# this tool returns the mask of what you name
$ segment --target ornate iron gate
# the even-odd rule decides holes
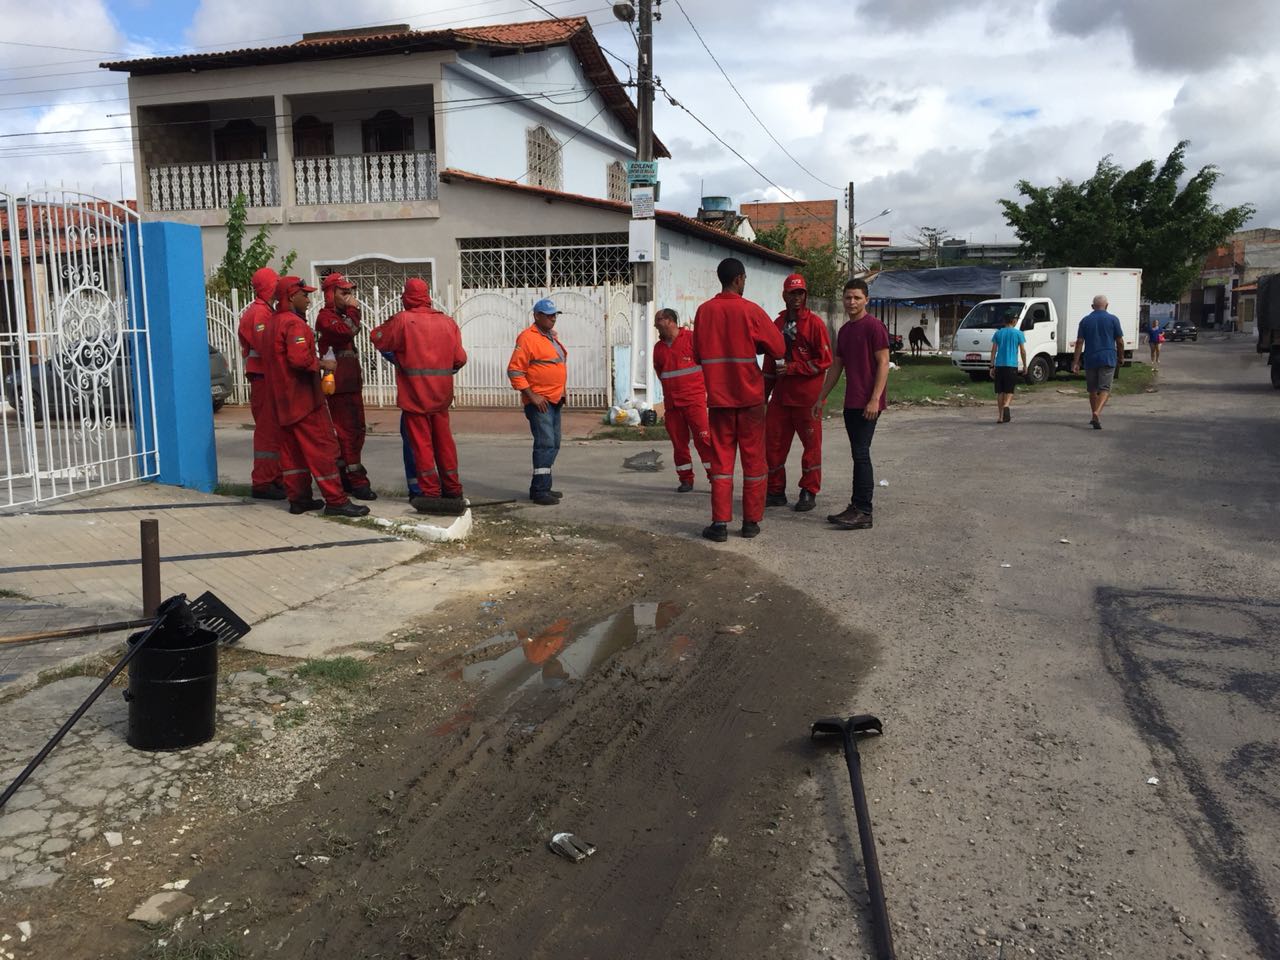
[[[0,380],[3,384],[0,508],[29,504],[155,476],[159,467],[141,236],[136,212],[119,204],[64,190],[43,190],[19,199],[0,191],[0,234],[4,238],[0,277]]]

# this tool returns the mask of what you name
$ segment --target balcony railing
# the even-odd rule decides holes
[[[300,205],[395,202],[437,199],[438,178],[435,153],[427,151],[294,158],[296,202]]]
[[[176,164],[153,167],[149,170],[150,192],[150,210],[158,211],[227,209],[238,193],[244,193],[249,207],[267,207],[280,205],[277,163],[273,160],[255,160]]]

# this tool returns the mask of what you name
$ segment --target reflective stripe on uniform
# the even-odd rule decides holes
[[[711,480],[732,480],[734,475],[730,474],[711,474],[710,477]]]
[[[297,469],[284,470],[282,475],[286,476],[304,474],[309,472],[304,468],[299,468]]]
[[[274,451],[254,451],[254,459],[279,459],[279,453]]]
[[[676,464],[674,468],[678,471],[691,470],[692,468],[692,463],[685,463],[683,464]]]
[[[781,465],[776,467],[769,470],[769,474],[781,472],[785,470],[785,465]]]
[[[527,376],[527,371],[514,369],[508,369],[507,374],[510,379]]]
[[[336,472],[334,474],[319,476],[315,478],[318,481],[322,481],[334,479],[339,479],[340,474]]]
[[[532,472],[534,476],[543,475],[550,475],[552,472],[551,468],[534,468]]]
[[[660,375],[660,379],[668,379],[693,373],[699,373],[702,369],[701,365],[696,365],[691,367],[669,372],[665,372]]]
[[[456,372],[452,368],[444,369],[416,368],[401,368],[401,372],[408,376],[440,376],[447,375],[451,376]]]
[[[744,484],[747,483],[761,482],[767,480],[767,475],[760,475],[756,476],[744,477]]]
[[[565,362],[564,358],[558,357],[554,359],[530,359],[530,365],[553,365],[566,363]]]
[[[255,349],[250,349],[247,355],[250,358],[260,358],[260,353]]]
[[[701,361],[704,366],[710,364],[735,363],[747,363],[756,364],[756,358],[754,357],[740,358],[735,357],[725,358],[715,358],[709,359],[705,358]]]
[[[708,462],[702,462],[702,466],[705,470],[709,471],[711,468],[711,464]]]

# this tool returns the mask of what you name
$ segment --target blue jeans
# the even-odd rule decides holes
[[[530,496],[552,490],[552,467],[556,459],[561,443],[561,414],[563,400],[558,404],[549,404],[545,412],[541,412],[532,404],[525,404],[524,411],[529,422],[533,441],[532,459],[533,473],[530,488]]]
[[[853,476],[851,504],[856,509],[867,515],[872,514],[872,500],[875,487],[874,473],[870,453],[871,444],[878,420],[868,420],[864,418],[862,409],[844,409],[845,425],[850,444],[853,463]]]
[[[415,460],[406,429],[403,411],[400,418],[400,432],[402,439],[403,460],[409,497],[421,496],[422,492],[417,480],[417,473]]]

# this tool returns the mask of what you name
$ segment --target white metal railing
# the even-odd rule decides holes
[[[149,208],[153,211],[170,211],[227,209],[238,193],[244,193],[248,207],[267,207],[280,205],[277,162],[273,160],[251,160],[247,161],[223,161],[162,165],[149,168]]]
[[[296,204],[303,205],[391,202],[437,199],[438,178],[435,153],[427,151],[334,156],[300,157],[294,159]]]

